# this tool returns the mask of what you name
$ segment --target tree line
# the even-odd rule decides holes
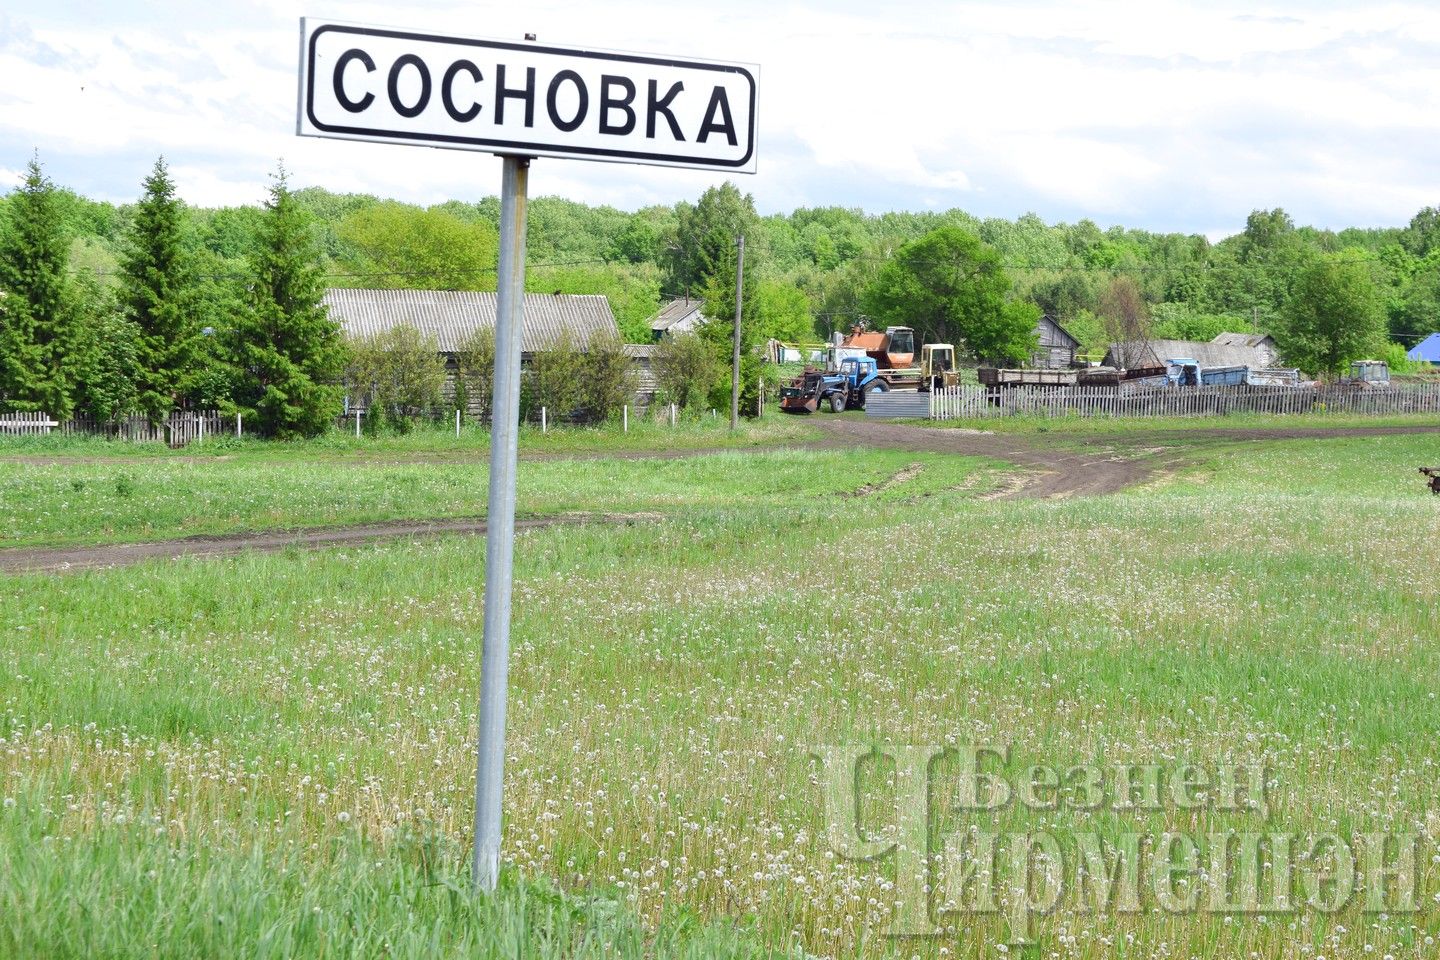
[[[664,346],[656,368],[669,397],[722,407],[736,295],[736,238],[747,238],[741,306],[746,407],[753,409],[763,340],[812,341],[860,324],[914,326],[922,339],[952,341],[980,361],[1014,363],[1028,355],[1036,316],[1055,315],[1093,356],[1130,334],[1206,341],[1222,330],[1276,334],[1287,362],[1316,373],[1335,371],[1359,355],[1376,354],[1402,367],[1404,350],[1440,325],[1440,210],[1425,208],[1404,227],[1328,230],[1297,226],[1283,209],[1254,211],[1242,232],[1215,244],[1197,235],[1045,222],[1036,216],[980,219],[960,210],[878,214],[828,206],[760,217],[751,198],[727,182],[689,201],[628,212],[542,196],[531,201],[526,289],[549,293],[599,293],[608,297],[625,342],[648,342],[648,319],[671,297],[703,299],[709,317],[695,345]],[[176,406],[246,410],[268,434],[313,432],[338,406],[350,357],[318,300],[326,286],[494,291],[499,212],[497,197],[419,207],[367,195],[290,188],[281,171],[261,205],[207,209],[182,204],[162,158],[146,178],[138,202],[120,205],[93,201],[52,184],[32,159],[19,186],[0,201],[0,410],[80,411],[103,419],[137,411],[155,417]]]

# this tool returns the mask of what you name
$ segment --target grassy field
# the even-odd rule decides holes
[[[96,458],[105,460],[230,458],[251,455],[271,460],[299,454],[308,457],[321,455],[334,460],[411,460],[433,456],[472,457],[483,461],[488,456],[489,432],[468,422],[457,437],[450,425],[421,426],[408,433],[355,437],[349,430],[333,430],[317,439],[285,443],[221,435],[174,450],[161,443],[129,443],[82,435],[0,436],[0,460],[19,458]],[[804,419],[782,415],[777,410],[760,419],[743,419],[733,432],[724,417],[692,416],[681,418],[673,428],[664,420],[635,416],[624,430],[618,421],[590,427],[567,426],[544,431],[529,423],[521,427],[517,444],[522,453],[536,456],[683,449],[757,448],[817,439],[821,434]]]
[[[169,457],[121,463],[105,460],[0,462],[0,513],[6,517],[0,547],[132,542],[190,536],[390,520],[484,516],[489,472],[484,461],[403,463],[383,458],[336,464],[322,446],[288,450],[256,449],[237,456],[198,461]],[[997,475],[973,476],[978,462],[933,455],[852,450],[805,451],[780,449],[761,453],[724,452],[681,459],[557,459],[525,462],[519,476],[517,511],[522,516],[544,516],[576,511],[645,512],[717,508],[745,501],[757,506],[842,495],[877,482],[915,462],[923,468],[905,494],[916,496],[964,483],[987,490]]]
[[[1259,762],[1271,768],[1270,817],[1218,810],[938,812],[927,825],[933,839],[988,823],[1058,833],[1239,829],[1318,833],[1408,829],[1422,835],[1420,912],[1238,917],[1204,912],[1086,913],[1064,910],[1037,919],[1037,941],[1010,954],[1041,957],[1429,957],[1440,930],[1434,811],[1440,810],[1440,500],[1423,492],[1413,465],[1440,460],[1433,436],[1207,446],[1198,467],[1158,485],[1107,498],[1041,502],[980,500],[994,468],[916,454],[742,452],[690,461],[527,464],[564,471],[527,491],[529,508],[657,509],[654,524],[527,531],[518,538],[507,797],[506,890],[494,900],[468,897],[464,880],[471,816],[483,550],[462,538],[314,553],[282,553],[0,581],[0,956],[683,956],[990,957],[1015,936],[1003,913],[950,916],[940,937],[899,941],[883,935],[896,894],[893,856],[867,862],[838,858],[827,841],[815,746],[974,743],[1008,747],[1007,776],[1036,764]],[[887,777],[861,777],[863,821],[878,830],[887,821]],[[244,488],[226,461],[183,466],[200,486]],[[84,529],[28,514],[20,527],[31,540],[62,539]],[[955,771],[939,763],[935,790],[951,798]],[[89,475],[70,463],[45,482]]]

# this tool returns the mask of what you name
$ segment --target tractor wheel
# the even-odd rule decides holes
[[[833,413],[842,413],[846,408],[846,399],[844,393],[836,390],[829,395],[829,400],[830,408]]]

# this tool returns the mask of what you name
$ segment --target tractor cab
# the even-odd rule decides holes
[[[1201,368],[1199,362],[1192,358],[1169,358],[1166,362],[1167,378],[1170,384],[1180,386],[1201,386]]]
[[[1351,364],[1351,378],[1355,381],[1360,383],[1389,386],[1390,378],[1390,371],[1387,362],[1379,360],[1358,360]]]
[[[950,344],[933,343],[923,345],[922,349],[920,371],[921,376],[920,387],[925,390],[933,390],[956,386],[958,382],[958,371],[956,367],[954,346]]]
[[[845,358],[840,362],[839,371],[852,388],[860,388],[877,376],[877,365],[875,360],[867,356]]]

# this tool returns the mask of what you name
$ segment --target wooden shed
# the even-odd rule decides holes
[[[1072,367],[1080,342],[1064,328],[1054,316],[1048,314],[1041,317],[1036,327],[1037,347],[1030,360],[1030,367],[1046,369],[1062,369]]]

